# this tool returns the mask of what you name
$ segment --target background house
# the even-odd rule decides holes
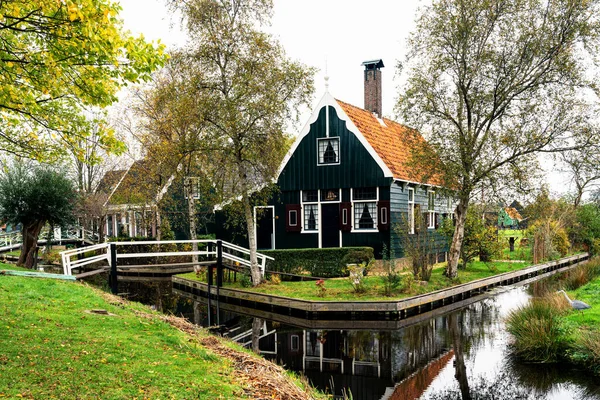
[[[511,207],[504,207],[499,211],[498,216],[498,229],[521,229],[520,224],[523,218],[519,212],[515,208]]]

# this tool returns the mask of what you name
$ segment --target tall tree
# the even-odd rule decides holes
[[[231,189],[233,195],[240,197],[250,246],[250,253],[252,281],[256,286],[262,279],[257,261],[253,211],[251,205],[251,192],[266,183],[271,182],[284,155],[286,136],[283,131],[297,116],[296,110],[300,105],[309,103],[313,90],[313,70],[287,57],[283,48],[272,36],[260,30],[271,18],[273,5],[271,0],[191,0],[175,4],[182,9],[190,39],[185,54],[187,62],[194,66],[195,76],[190,82],[190,90],[194,90],[203,101],[202,116],[206,138],[212,148],[211,159],[224,165],[230,180],[226,186]]]
[[[596,134],[589,127],[590,108],[586,101],[593,71],[589,67],[595,60],[593,50],[599,45],[598,0],[434,0],[430,6],[424,7],[417,20],[416,30],[409,39],[408,80],[397,107],[408,123],[423,132],[430,146],[415,153],[412,163],[428,166],[422,170],[433,172],[445,187],[452,189],[457,201],[455,231],[451,245],[447,273],[451,278],[456,276],[468,207],[474,190],[479,184],[509,176],[513,179],[526,179],[529,169],[535,168],[535,155],[542,152],[555,152],[583,145],[582,136]]]
[[[560,156],[564,170],[569,176],[574,185],[573,204],[576,209],[580,204],[585,193],[597,187],[600,183],[600,150],[598,145],[589,145],[579,149],[562,152]]]
[[[72,146],[89,134],[83,110],[92,107],[104,107],[116,101],[118,90],[129,82],[135,82],[149,78],[151,72],[165,61],[162,45],[155,46],[144,41],[142,37],[135,38],[124,32],[117,16],[121,6],[109,0],[11,0],[0,0],[0,117],[3,121],[0,131],[0,151],[38,159],[49,159],[65,153],[64,141]],[[98,133],[99,143],[107,149],[120,149],[111,129],[105,125]]]
[[[11,223],[22,225],[22,246],[18,264],[33,269],[38,239],[41,230],[47,222],[52,226],[59,226],[73,220],[73,212],[76,202],[76,192],[71,181],[64,174],[46,167],[38,167],[29,168],[23,164],[17,163],[0,174],[0,219]]]

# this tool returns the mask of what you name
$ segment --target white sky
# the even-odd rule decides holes
[[[415,26],[414,21],[417,8],[429,2],[425,0],[370,0],[366,1],[348,0],[274,0],[274,17],[269,31],[279,39],[289,56],[319,70],[315,78],[315,97],[313,101],[314,107],[325,91],[325,67],[329,78],[329,91],[334,97],[363,108],[363,68],[361,64],[364,60],[382,59],[385,65],[382,71],[383,81],[383,114],[395,120],[393,110],[401,78],[396,77],[396,63],[404,60],[406,55],[405,41]],[[142,34],[149,40],[160,40],[169,47],[185,44],[185,35],[177,28],[178,19],[172,16],[165,6],[167,0],[118,0],[123,8],[121,15],[124,21],[124,26],[134,34]],[[554,173],[549,175],[547,179],[553,192],[564,193],[568,187],[565,179]],[[306,121],[302,120],[293,130],[298,134]],[[544,162],[545,170],[552,171],[551,162]]]

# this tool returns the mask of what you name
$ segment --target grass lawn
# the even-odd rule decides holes
[[[319,290],[314,281],[272,283],[268,281],[255,288],[243,288],[239,282],[224,282],[224,287],[231,288],[265,294],[269,294],[306,300],[327,301],[388,301],[394,299],[400,299],[441,289],[506,272],[518,270],[530,265],[530,263],[513,263],[497,262],[485,263],[476,261],[470,264],[466,270],[459,270],[457,279],[451,281],[443,275],[445,264],[438,264],[434,269],[430,281],[425,284],[411,281],[412,273],[402,273],[402,286],[390,297],[385,296],[382,276],[365,276],[364,281],[365,293],[355,293],[351,283],[348,278],[332,278],[325,281],[325,293],[323,297],[319,296]],[[193,272],[179,276],[193,280],[201,280]]]
[[[0,275],[0,341],[2,348],[0,355],[0,398],[73,399],[94,399],[99,398],[122,399],[225,399],[254,398],[252,379],[240,373],[235,364],[236,359],[223,357],[215,349],[225,348],[261,363],[265,361],[224,341],[218,340],[200,329],[195,334],[185,333],[169,324],[166,317],[153,312],[141,304],[125,302],[120,299],[79,283],[44,279]],[[106,309],[112,316],[92,314],[85,310]],[[0,264],[0,269],[17,269],[13,266]],[[219,343],[211,347],[205,346],[210,342]],[[293,386],[298,390],[297,382]]]
[[[591,306],[591,308],[583,311],[584,312],[576,311],[569,313],[566,319],[577,326],[583,329],[592,329],[600,331],[600,276],[593,279],[585,285],[580,287],[576,290],[567,292],[571,300],[579,300],[584,302]]]

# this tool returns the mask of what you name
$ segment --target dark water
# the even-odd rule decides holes
[[[549,399],[600,399],[600,379],[559,365],[525,364],[512,358],[509,351],[510,337],[505,329],[504,319],[511,310],[527,302],[529,296],[523,287],[511,288],[447,314],[433,316],[429,319],[400,328],[390,327],[389,322],[362,323],[354,321],[306,321],[290,325],[286,316],[272,316],[268,319],[261,313],[260,320],[247,309],[242,313],[233,306],[220,305],[218,315],[214,303],[209,313],[206,301],[196,301],[170,293],[168,283],[156,283],[136,292],[135,283],[119,289],[128,291],[134,300],[156,305],[160,309],[184,316],[200,325],[207,326],[210,314],[211,325],[220,324],[218,332],[248,346],[252,343],[252,324],[255,320],[260,328],[259,348],[264,357],[307,376],[315,386],[340,398],[350,393],[353,399]]]

